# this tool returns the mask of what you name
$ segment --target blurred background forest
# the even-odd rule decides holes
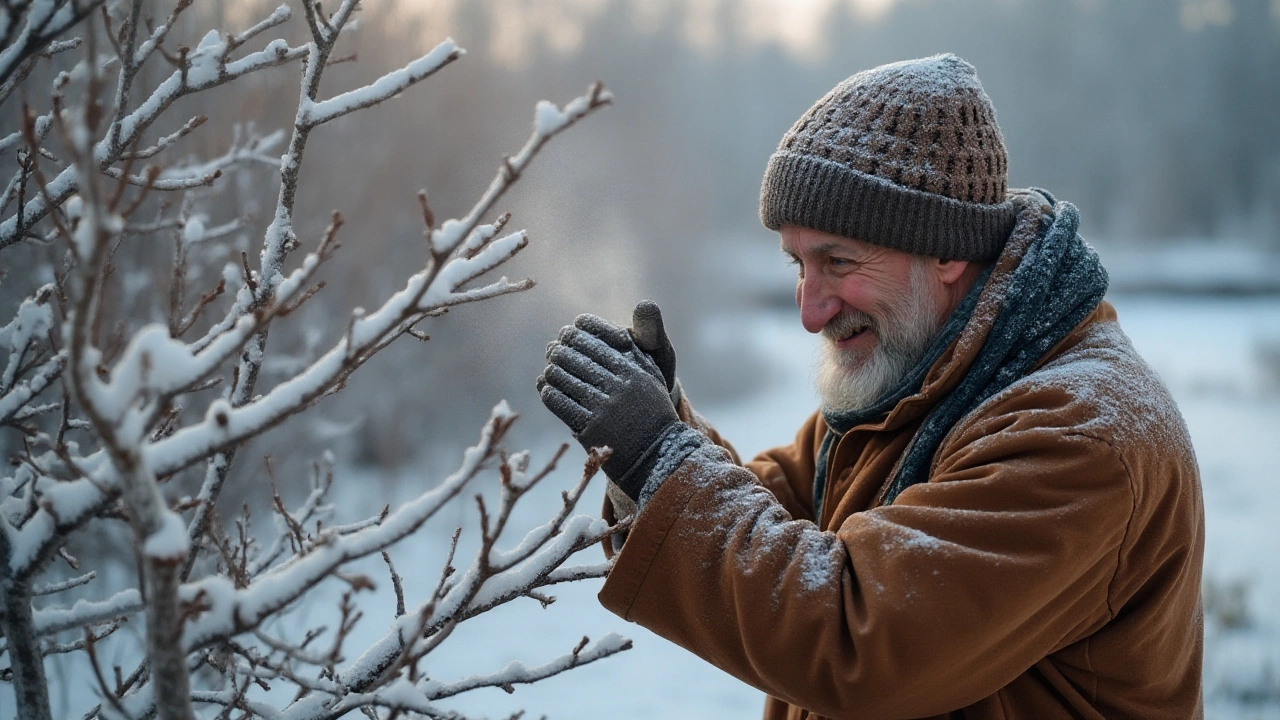
[[[345,319],[328,308],[378,304],[425,255],[416,191],[425,188],[438,217],[459,215],[488,181],[503,154],[516,151],[528,131],[531,106],[542,97],[562,103],[599,78],[615,93],[616,105],[556,143],[503,204],[534,240],[514,268],[539,282],[529,293],[429,322],[430,343],[391,347],[335,402],[279,430],[242,458],[272,454],[278,463],[304,465],[325,447],[352,463],[389,469],[420,463],[431,447],[468,440],[499,397],[537,418],[521,431],[554,430],[532,392],[546,342],[580,311],[624,321],[636,300],[652,297],[665,309],[691,397],[712,405],[769,385],[770,364],[739,341],[752,307],[789,305],[791,276],[757,217],[758,185],[768,157],[789,125],[831,86],[859,70],[901,59],[953,51],[975,64],[996,107],[1009,152],[1011,186],[1040,186],[1082,208],[1084,236],[1102,251],[1117,290],[1280,293],[1280,0],[384,0],[368,3],[359,30],[344,42],[355,60],[330,69],[322,93],[333,94],[359,86],[451,35],[469,54],[418,90],[317,131],[299,202],[299,236],[314,243],[335,208],[345,215],[344,250],[329,267],[329,288],[271,342],[301,363],[342,330]],[[207,114],[213,121],[183,143],[194,156],[216,156],[233,144],[236,123],[263,131],[289,127],[297,86],[296,68],[257,75],[244,87],[187,97],[176,113]],[[265,166],[219,184],[205,226],[248,217],[237,243],[199,248],[192,272],[234,261],[265,229],[279,179]],[[196,3],[180,41],[195,47],[197,27],[243,28],[270,11],[277,0]],[[169,255],[141,245],[121,248],[125,288],[167,284]],[[10,301],[49,279],[33,277],[4,288]],[[169,69],[159,63],[145,69],[153,83]],[[157,309],[138,307],[131,316],[144,321]]]
[[[1268,291],[1280,286],[1280,133],[1280,0],[487,0],[389,0],[368,12],[347,47],[359,61],[332,68],[327,93],[355,87],[450,35],[469,51],[465,59],[418,89],[351,122],[321,129],[300,206],[315,222],[299,235],[316,238],[333,207],[346,215],[345,249],[330,270],[333,299],[370,304],[396,286],[424,252],[414,192],[425,187],[437,215],[455,215],[487,182],[502,153],[515,151],[528,129],[530,107],[541,97],[562,102],[599,78],[617,95],[615,106],[554,145],[505,203],[534,241],[517,266],[540,283],[525,295],[446,316],[429,327],[433,342],[390,348],[319,425],[287,425],[273,454],[304,459],[338,439],[341,456],[388,468],[419,460],[432,442],[467,439],[499,396],[542,419],[532,387],[545,342],[577,313],[589,311],[622,321],[635,301],[650,296],[665,308],[681,357],[681,373],[693,397],[713,403],[767,382],[767,362],[744,352],[729,323],[711,321],[763,303],[788,302],[790,274],[776,258],[776,242],[756,219],[759,181],[768,156],[792,121],[837,81],[875,64],[948,51],[974,62],[996,107],[1009,150],[1012,186],[1041,186],[1082,208],[1084,236],[1114,258],[1115,281],[1174,291],[1211,275],[1216,290]],[[189,109],[270,128],[288,126],[297,76],[285,70],[263,76],[252,94],[214,95],[215,107]],[[226,217],[257,213],[247,233],[260,233],[275,192],[269,169],[224,191]],[[343,318],[327,315],[322,301],[311,304],[292,342],[301,356],[342,329]],[[204,8],[233,29],[260,15],[269,2],[234,2]],[[1192,272],[1153,274],[1170,248],[1189,248]],[[221,152],[232,139],[207,132],[191,139],[205,152]]]

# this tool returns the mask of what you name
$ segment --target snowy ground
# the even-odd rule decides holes
[[[1209,718],[1280,718],[1280,524],[1280,493],[1276,493],[1280,471],[1280,296],[1204,299],[1200,298],[1136,297],[1115,299],[1122,326],[1171,388],[1188,423],[1201,469],[1206,511],[1206,711]]]
[[[1280,494],[1275,491],[1280,470],[1280,296],[1227,297],[1113,296],[1123,327],[1171,387],[1190,426],[1202,470],[1207,517],[1206,585],[1214,599],[1208,610],[1206,646],[1206,701],[1208,718],[1280,719],[1280,522]],[[559,589],[557,602],[545,610],[532,600],[517,603],[456,632],[447,656],[423,669],[442,681],[499,668],[515,658],[532,666],[568,651],[584,633],[594,638],[618,631],[634,640],[633,650],[532,686],[519,686],[509,695],[499,690],[479,690],[449,705],[472,716],[505,717],[518,709],[560,720],[598,718],[757,717],[763,696],[686,652],[604,611],[595,600],[599,580]],[[815,403],[808,377],[813,343],[790,311],[778,310],[719,320],[705,331],[747,341],[766,356],[773,370],[771,383],[749,389],[733,404],[699,407],[747,455],[788,440]],[[393,554],[410,597],[426,595],[435,582],[442,550],[454,525],[470,523],[471,509],[460,506]],[[89,684],[85,666],[62,659],[49,663],[57,716],[83,709]],[[361,600],[366,615],[351,646],[378,637],[394,601],[385,582]],[[335,584],[319,589],[292,622],[331,616],[340,589]],[[530,527],[550,513],[561,487],[548,487],[519,519]],[[343,514],[371,509],[393,499],[380,492],[344,501]],[[368,480],[405,498],[423,481],[410,475],[401,481]],[[552,481],[568,486],[581,456],[575,447]],[[548,421],[532,397],[514,403],[530,424]],[[0,717],[13,717],[10,688],[0,685]],[[602,488],[596,487],[580,509],[592,513],[599,505]],[[380,562],[365,568],[373,578],[384,577]],[[550,448],[534,448],[534,460],[550,456]],[[594,563],[599,556],[589,550],[583,559]]]

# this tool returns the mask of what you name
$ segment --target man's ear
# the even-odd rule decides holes
[[[935,259],[933,268],[939,280],[946,285],[954,285],[964,275],[970,264],[967,260],[949,260]]]

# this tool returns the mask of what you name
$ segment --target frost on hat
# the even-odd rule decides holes
[[[987,260],[996,257],[1012,229],[1017,212],[1007,197],[1007,155],[992,105],[972,65],[952,54],[944,54],[875,67],[844,80],[816,103],[787,132],[769,162],[762,185],[760,213],[763,223],[773,231],[790,223],[921,255],[950,259]]]

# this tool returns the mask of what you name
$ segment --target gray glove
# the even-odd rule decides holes
[[[673,404],[662,372],[652,358],[637,347],[628,331],[593,315],[585,314],[561,330],[557,340],[549,344],[547,354],[549,363],[536,383],[544,405],[566,424],[585,448],[608,446],[613,451],[602,467],[606,474],[633,500],[637,499],[650,471],[657,463],[659,446],[664,436],[682,427]]]
[[[637,346],[651,357],[660,370],[674,404],[678,406],[682,393],[676,374],[676,355],[672,344],[665,330],[662,316],[659,306],[651,300],[641,300],[633,310],[633,320],[630,333]]]

